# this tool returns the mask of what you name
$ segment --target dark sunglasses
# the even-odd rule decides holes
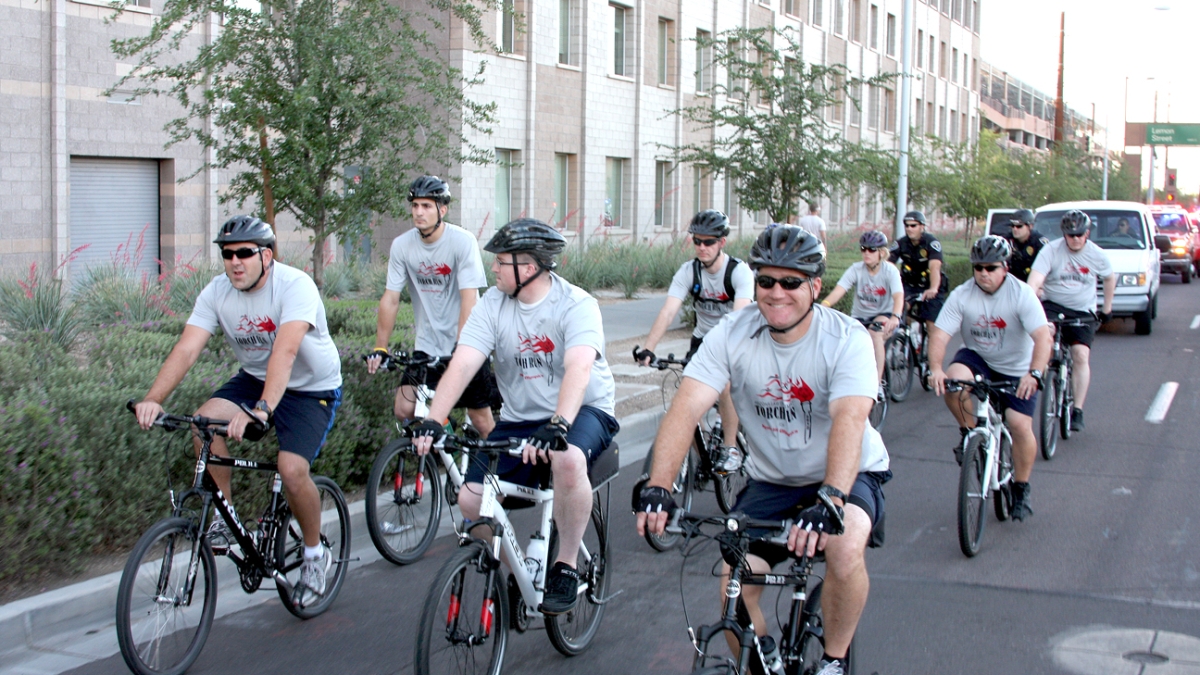
[[[916,222],[905,222],[904,224],[906,228],[913,228],[920,227],[922,223]]]
[[[1081,238],[1085,237],[1087,233],[1083,231],[1083,233],[1074,234],[1070,233],[1066,233],[1065,235],[1066,237],[1077,238]]]
[[[222,249],[221,252],[222,258],[229,261],[235,257],[242,260],[250,258],[262,251],[264,247],[258,247],[254,248]]]
[[[810,279],[790,276],[779,279],[766,275],[761,274],[756,276],[755,280],[758,287],[764,289],[771,289],[778,283],[784,290],[791,291],[799,288]]]
[[[716,245],[719,243],[719,239],[702,239],[697,237],[693,237],[693,242],[696,246],[711,247]]]
[[[974,264],[973,267],[976,272],[981,271],[994,272],[1002,266],[998,264]]]
[[[874,247],[860,246],[860,252],[871,252],[873,253],[880,249],[878,247]]]
[[[1019,228],[1029,227],[1029,225],[1024,223],[1018,222],[1012,222],[1010,226],[1014,229]]]

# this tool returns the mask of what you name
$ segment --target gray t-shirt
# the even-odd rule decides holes
[[[978,287],[972,277],[949,294],[936,322],[938,328],[952,334],[960,332],[965,347],[977,352],[993,370],[1011,377],[1019,377],[1029,372],[1034,345],[1031,333],[1047,323],[1044,312],[1032,288],[1010,274],[991,296]]]
[[[872,343],[863,325],[837,311],[819,306],[813,308],[813,320],[805,336],[791,345],[778,344],[766,329],[755,338],[750,337],[766,323],[755,303],[730,315],[709,333],[683,374],[720,391],[730,382],[733,401],[749,443],[748,474],[756,480],[791,486],[814,484],[824,480],[832,419],[829,413],[829,401],[848,396],[876,397],[878,386]],[[868,424],[863,431],[860,471],[883,471],[889,468],[889,456],[878,432]]]
[[[444,231],[436,243],[426,244],[415,228],[397,237],[391,246],[386,289],[399,292],[411,283],[411,295],[416,327],[415,349],[436,356],[449,355],[457,340],[461,301],[460,290],[486,287],[487,283],[476,237],[456,225],[444,223]]]
[[[696,326],[693,333],[694,337],[703,337],[727,314],[733,310],[733,302],[723,302],[727,300],[754,299],[754,275],[746,261],[739,262],[732,272],[731,280],[734,290],[734,297],[729,299],[724,281],[726,268],[729,263],[729,257],[725,255],[725,262],[711,273],[701,266],[701,284],[700,297],[695,300]],[[674,276],[668,291],[668,296],[683,300],[690,296],[694,278],[693,261],[688,261],[681,266]]]
[[[1088,240],[1078,253],[1068,250],[1065,237],[1051,242],[1044,246],[1033,263],[1032,269],[1045,275],[1043,286],[1043,300],[1051,301],[1070,309],[1081,311],[1095,311],[1097,302],[1097,280],[1110,276],[1114,272],[1105,250]]]
[[[864,263],[860,261],[853,264],[844,272],[837,285],[848,291],[855,289],[851,313],[852,318],[871,319],[883,313],[891,313],[895,307],[893,294],[904,292],[898,268],[893,264],[885,260],[880,265],[875,274],[871,274]]]
[[[820,237],[822,233],[826,231],[827,227],[825,222],[819,215],[807,215],[800,218],[797,225],[814,235]]]
[[[581,345],[593,348],[596,354],[582,404],[598,408],[611,415],[615,415],[615,384],[604,356],[605,345],[601,314],[596,299],[557,275],[551,274],[553,285],[548,295],[535,305],[527,305],[511,298],[495,287],[489,289],[474,308],[462,332],[460,343],[486,353],[495,352],[494,364],[497,384],[504,401],[500,416],[503,421],[530,421],[551,418],[555,413],[561,383],[565,372],[565,354],[568,349]]]
[[[252,376],[265,381],[268,363],[279,326],[292,321],[304,321],[311,326],[302,340],[286,388],[298,391],[326,391],[341,387],[340,357],[328,331],[325,308],[312,278],[297,269],[275,261],[263,288],[250,292],[236,290],[224,274],[217,276],[200,293],[188,323],[214,334],[221,328],[241,367]]]

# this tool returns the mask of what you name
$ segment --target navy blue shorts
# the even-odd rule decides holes
[[[311,463],[317,456],[333,424],[337,409],[341,401],[341,388],[333,390],[308,392],[286,390],[274,411],[273,420],[281,450],[302,456]],[[261,399],[265,383],[240,369],[237,374],[217,390],[211,397],[227,400],[237,404],[245,404],[252,407]]]
[[[1069,345],[1081,344],[1090,348],[1094,341],[1095,331],[1093,325],[1094,315],[1090,312],[1074,310],[1050,301],[1042,301],[1043,309],[1048,321],[1054,321],[1059,320],[1059,314],[1063,315],[1063,320],[1084,319],[1088,321],[1087,325],[1077,326],[1062,326],[1063,335],[1062,339],[1064,344]]]
[[[502,404],[491,363],[489,358],[478,370],[467,385],[454,407],[464,407],[471,410],[499,408]],[[424,384],[435,390],[447,367],[447,363],[443,362],[435,367],[423,366],[407,366],[402,374],[401,385],[415,387]],[[414,356],[421,354],[421,352],[414,352]]]
[[[589,468],[603,451],[608,448],[619,428],[617,420],[599,409],[589,406],[582,406],[568,434],[568,443],[580,448],[587,457]],[[497,473],[501,480],[527,486],[542,485],[549,475],[549,466],[545,464],[524,464],[520,457],[500,456]],[[499,421],[487,440],[500,440],[512,438],[527,438],[548,422],[548,419],[526,422]],[[482,483],[487,468],[485,456],[481,456],[471,461],[464,482]]]
[[[739,495],[733,510],[740,511],[753,518],[774,520],[795,519],[801,511],[817,502],[817,492],[821,484],[817,483],[804,486],[788,486],[758,481],[751,479]],[[873,527],[885,515],[885,498],[881,485],[891,479],[893,473],[889,470],[882,472],[864,472],[858,474],[846,501],[863,509],[871,520]],[[764,559],[773,567],[789,557],[788,551],[782,547],[759,541],[751,543],[750,552]]]
[[[922,301],[914,313],[917,319],[922,321],[933,322],[937,320],[948,294],[946,276],[943,274],[942,284],[939,288],[939,294],[933,298]],[[911,287],[904,285],[904,293],[906,298],[922,293],[928,289],[924,288]]]
[[[1012,377],[992,370],[978,353],[966,348],[961,348],[955,355],[952,363],[959,363],[968,367],[974,374],[979,375],[994,383],[1005,382],[1018,382],[1021,377]],[[1028,399],[1020,399],[1014,394],[1005,393],[1001,397],[1003,407],[1028,416],[1033,417],[1036,410],[1038,392],[1035,391],[1033,396]]]

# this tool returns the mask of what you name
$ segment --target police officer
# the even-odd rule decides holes
[[[1012,253],[1009,263],[1009,274],[1027,283],[1029,276],[1034,261],[1044,245],[1048,243],[1048,239],[1034,229],[1034,213],[1028,209],[1020,209],[1013,214],[1011,221],[1011,233],[1009,238],[1012,248]]]
[[[892,247],[890,259],[900,270],[906,301],[916,295],[923,301],[917,317],[926,323],[927,335],[931,333],[949,289],[948,277],[942,272],[943,260],[942,247],[938,239],[925,231],[927,220],[921,211],[909,211],[903,218],[906,236],[898,239]]]

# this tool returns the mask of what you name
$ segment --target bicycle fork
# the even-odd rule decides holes
[[[484,643],[491,635],[495,620],[496,604],[490,593],[497,569],[489,569],[485,575],[485,587],[487,591],[480,608],[477,632],[465,632],[462,626],[471,619],[462,616],[462,597],[467,569],[463,569],[454,580],[446,620],[446,634],[452,644],[465,644],[475,646]]]

